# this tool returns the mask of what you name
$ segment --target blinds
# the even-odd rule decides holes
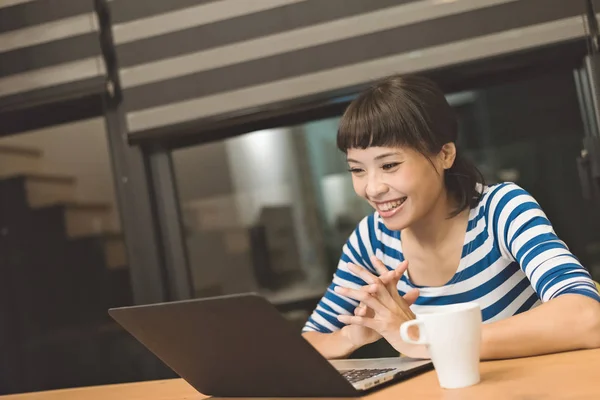
[[[163,127],[224,115],[243,113],[280,102],[301,98],[325,96],[337,90],[363,84],[391,73],[429,70],[582,38],[584,34],[582,18],[583,3],[569,0],[300,0],[111,0],[110,4],[115,42],[129,130],[132,134]]]
[[[98,32],[99,28],[92,0],[2,0],[0,4],[0,111],[4,111],[33,103],[52,99],[62,90],[70,89],[73,84],[83,85],[106,74],[102,57]]]
[[[585,34],[582,16],[584,1],[568,0],[97,0],[108,4],[117,59],[128,128],[132,135],[156,129],[199,122],[230,115],[242,115],[280,103],[308,99],[325,99],[350,87],[359,86],[386,75],[431,70],[582,39]],[[73,99],[105,90],[106,69],[101,52],[98,21],[94,8],[94,0],[2,0],[0,7],[0,135],[13,125],[23,130],[39,119],[21,110],[46,103],[45,117],[55,122],[69,119],[69,108],[63,108],[64,113],[48,111],[66,98]],[[101,111],[97,99],[93,109],[82,112],[91,116]],[[84,104],[73,101],[70,107]]]

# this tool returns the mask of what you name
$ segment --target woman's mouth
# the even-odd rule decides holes
[[[403,205],[407,199],[407,197],[402,197],[402,198],[395,200],[387,202],[375,203],[377,211],[379,212],[380,216],[384,218],[388,218],[394,215],[401,210]]]

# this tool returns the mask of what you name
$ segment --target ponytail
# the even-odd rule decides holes
[[[462,156],[462,153],[457,151],[454,163],[451,168],[445,171],[444,179],[446,188],[448,192],[457,202],[457,207],[451,212],[450,217],[451,218],[461,213],[464,209],[474,207],[480,200],[482,195],[481,190],[481,186],[485,185],[485,181],[483,175],[471,161]]]

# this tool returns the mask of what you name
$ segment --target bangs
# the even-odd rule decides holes
[[[410,147],[424,154],[434,151],[437,144],[432,132],[432,127],[421,101],[400,84],[392,84],[385,82],[370,88],[357,97],[347,108],[340,121],[337,136],[337,146],[344,153],[353,148],[363,149],[374,146],[383,147]]]
[[[340,121],[338,130],[337,141],[338,148],[344,152],[352,148],[359,148],[363,149],[373,146],[379,146],[392,147],[401,146],[405,144],[401,134],[398,134],[404,127],[399,118],[395,118],[388,105],[373,101],[368,95],[355,100],[347,109]]]

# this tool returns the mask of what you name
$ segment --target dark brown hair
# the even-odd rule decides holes
[[[347,108],[340,121],[337,137],[338,148],[345,153],[352,148],[364,149],[371,146],[394,147],[409,147],[419,152],[431,161],[432,156],[438,154],[446,143],[457,143],[458,125],[456,115],[439,87],[432,81],[424,77],[408,75],[404,76],[394,75],[381,80],[362,92]],[[479,202],[481,196],[476,184],[484,184],[484,178],[475,165],[463,157],[457,148],[456,158],[451,168],[445,171],[444,181],[447,190],[457,203],[457,207],[449,216],[455,216],[468,207],[472,207]]]

